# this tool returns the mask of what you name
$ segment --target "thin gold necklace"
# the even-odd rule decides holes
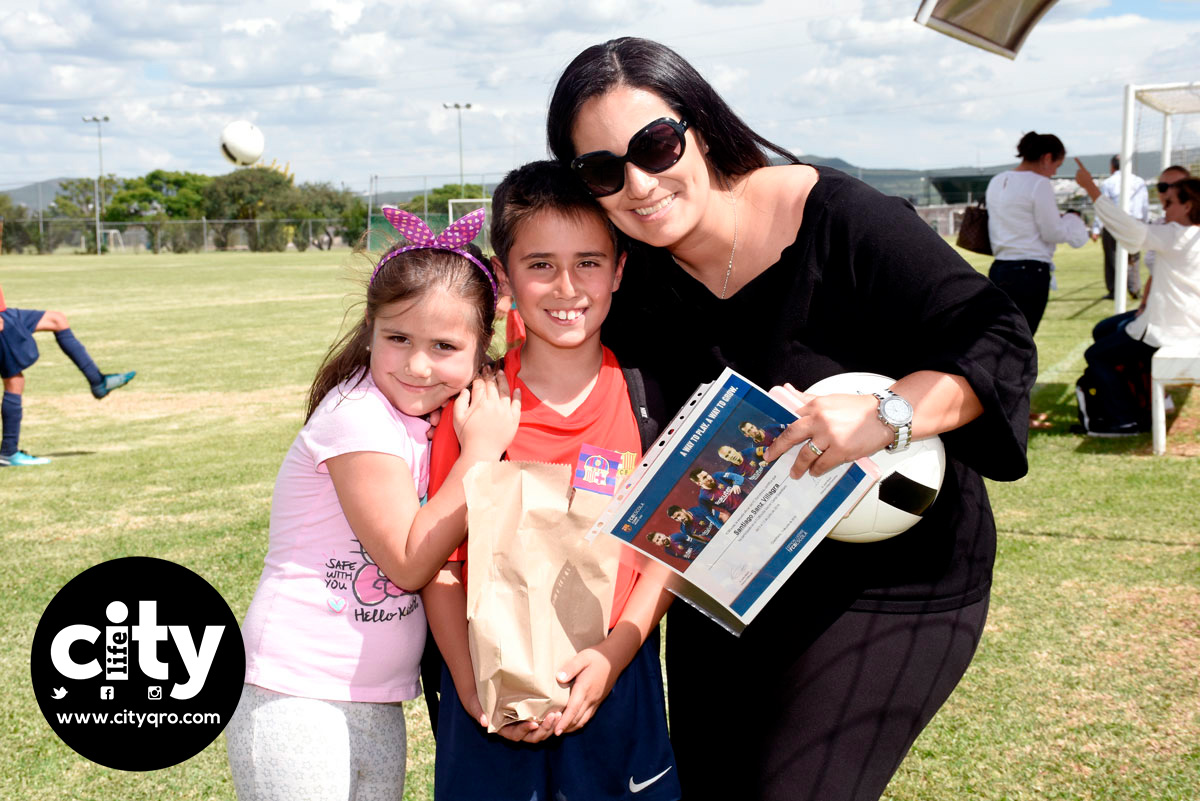
[[[738,238],[738,228],[737,205],[736,199],[731,188],[726,186],[729,197],[729,201],[733,208],[733,238],[731,251],[720,298],[726,300],[728,285],[733,268]]]

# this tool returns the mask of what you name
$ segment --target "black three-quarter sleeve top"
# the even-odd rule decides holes
[[[700,383],[714,380],[727,365],[766,388],[789,381],[801,391],[826,376],[853,371],[873,372],[896,378],[924,369],[965,376],[984,407],[981,418],[942,436],[947,454],[947,471],[939,496],[920,523],[897,537],[873,544],[824,541],[780,593],[798,603],[819,599],[846,608],[889,612],[940,611],[973,603],[988,594],[996,546],[995,525],[981,476],[1008,481],[1024,476],[1030,390],[1036,375],[1036,354],[1027,325],[1007,296],[965,262],[902,199],[886,196],[837,170],[818,167],[819,179],[809,194],[798,236],[775,263],[727,300],[721,300],[679,267],[666,250],[635,245],[602,335],[624,365],[638,367],[661,385],[668,410],[678,409]],[[778,596],[761,617],[795,614]]]

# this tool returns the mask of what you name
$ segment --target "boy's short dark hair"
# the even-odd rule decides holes
[[[566,166],[555,161],[543,160],[528,163],[509,172],[493,192],[490,237],[495,253],[501,263],[506,263],[520,225],[529,217],[543,210],[552,210],[576,219],[592,214],[603,223],[613,239],[615,256],[624,251],[623,244],[606,213],[575,174]]]

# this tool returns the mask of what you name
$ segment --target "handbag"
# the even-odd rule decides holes
[[[988,227],[988,214],[984,200],[980,200],[975,206],[969,206],[964,209],[956,243],[958,247],[969,251],[986,255],[992,255],[992,251]]]

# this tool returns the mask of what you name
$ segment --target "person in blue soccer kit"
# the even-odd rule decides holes
[[[0,439],[0,466],[32,466],[48,464],[51,459],[33,456],[19,448],[20,429],[23,416],[24,371],[38,360],[40,354],[32,334],[51,330],[60,348],[85,376],[96,399],[103,399],[113,390],[126,384],[136,375],[135,371],[107,374],[101,372],[83,345],[75,336],[64,312],[52,310],[48,311],[7,307],[0,290],[0,378],[3,382],[3,399],[0,403],[0,420],[3,424]]]

